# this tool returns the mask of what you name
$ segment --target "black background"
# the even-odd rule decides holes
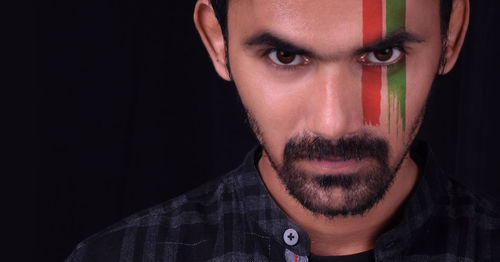
[[[35,39],[33,64],[35,95],[34,107],[35,161],[34,166],[36,247],[34,251],[37,261],[62,261],[79,241],[130,214],[166,200],[230,170],[238,165],[247,151],[256,143],[245,121],[236,91],[232,85],[218,78],[196,32],[192,20],[193,0],[159,1],[62,0],[58,1],[40,1],[34,4]],[[419,136],[429,141],[442,164],[452,175],[478,193],[500,199],[500,175],[497,169],[500,141],[498,76],[500,59],[497,15],[500,5],[497,0],[472,1],[471,24],[462,55],[456,67],[447,77],[439,78],[432,93],[425,122]]]

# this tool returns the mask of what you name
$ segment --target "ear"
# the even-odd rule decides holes
[[[194,15],[194,20],[196,27],[204,45],[206,48],[217,72],[223,79],[230,81],[231,79],[229,71],[227,67],[226,46],[225,46],[223,34],[219,23],[215,15],[215,13],[209,0],[198,0],[195,6]]]
[[[444,40],[445,44],[443,57],[445,62],[440,69],[440,74],[447,74],[454,66],[457,60],[465,38],[469,22],[469,18],[470,8],[469,0],[453,0],[452,4],[452,8],[447,36]]]

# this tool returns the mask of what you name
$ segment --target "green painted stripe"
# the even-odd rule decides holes
[[[403,59],[397,63],[388,67],[387,71],[388,79],[388,86],[389,124],[390,126],[390,118],[391,110],[397,109],[396,122],[399,128],[399,118],[402,122],[402,128],[405,132],[406,116],[406,69],[405,60]]]
[[[389,113],[388,117],[389,123],[389,131],[390,127],[391,111],[397,109],[396,122],[399,128],[399,119],[401,119],[403,132],[405,131],[406,121],[406,68],[405,59],[401,59],[398,63],[388,66],[387,71],[388,99]],[[406,0],[386,0],[386,34],[390,34],[405,28],[406,14]]]
[[[405,28],[406,4],[406,0],[386,0],[386,30],[387,34],[391,34],[404,28]]]

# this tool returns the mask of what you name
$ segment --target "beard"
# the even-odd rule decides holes
[[[366,135],[354,136],[356,137],[343,138],[333,141],[317,136],[303,136],[290,139],[285,146],[282,165],[278,165],[264,145],[263,147],[272,165],[289,194],[295,198],[302,206],[316,214],[320,214],[332,218],[339,215],[361,215],[371,208],[383,198],[394,179],[397,168],[390,168],[388,162],[388,144],[384,139],[370,137]],[[356,172],[348,173],[312,173],[298,167],[297,163],[302,160],[328,160],[333,158],[345,160],[369,160],[370,165]]]
[[[314,214],[333,218],[337,216],[362,215],[376,205],[384,196],[393,182],[396,174],[409,150],[409,144],[394,166],[389,166],[389,143],[384,139],[364,134],[331,140],[319,136],[307,135],[297,136],[292,138],[287,142],[283,151],[283,161],[279,162],[271,155],[264,142],[263,135],[257,123],[251,114],[247,110],[247,115],[249,123],[257,137],[272,166],[277,173],[280,180],[290,195],[294,198],[305,208],[309,210]],[[298,162],[305,160],[319,161],[332,159],[353,160],[364,160],[365,164],[360,170],[349,173],[316,173],[305,170],[297,166]]]

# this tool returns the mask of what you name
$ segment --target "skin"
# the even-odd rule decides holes
[[[443,47],[439,24],[439,0],[406,0],[406,30],[422,40],[404,43],[407,53],[405,57],[407,74],[406,120],[408,132],[397,132],[398,126],[394,117],[388,123],[387,86],[383,83],[381,98],[381,116],[379,125],[364,125],[363,120],[361,93],[361,74],[363,66],[371,66],[360,60],[359,50],[363,48],[362,35],[362,0],[233,0],[229,2],[228,21],[228,47],[230,70],[229,74],[224,40],[220,27],[208,0],[199,0],[195,6],[194,18],[197,28],[218,73],[224,79],[234,81],[244,105],[253,116],[261,132],[258,138],[274,161],[282,161],[283,149],[289,138],[302,134],[314,134],[333,140],[365,133],[386,140],[389,146],[389,165],[394,168],[401,163],[393,182],[382,200],[372,208],[362,215],[329,218],[312,213],[293,198],[281,183],[265,152],[258,163],[258,170],[271,195],[286,214],[302,226],[311,237],[311,253],[324,256],[353,254],[372,249],[378,236],[396,222],[396,214],[414,187],[418,178],[418,167],[406,153],[421,123],[421,116],[434,78],[437,72],[444,74],[451,70],[456,61],[463,42],[468,24],[469,0],[454,0],[450,26],[443,55],[446,59],[446,65],[440,68],[439,60]],[[264,52],[270,46],[262,45],[248,45],[248,40],[263,32],[269,32],[297,46],[306,48],[314,54],[304,57],[300,66],[292,68],[280,66]],[[325,161],[326,169],[310,161],[301,161],[297,164],[299,168],[313,172],[349,172],[371,167],[373,161],[367,159],[340,167],[341,161]],[[338,188],[324,193],[332,194],[341,201],[343,192]],[[382,65],[382,70],[387,70],[387,65]]]

